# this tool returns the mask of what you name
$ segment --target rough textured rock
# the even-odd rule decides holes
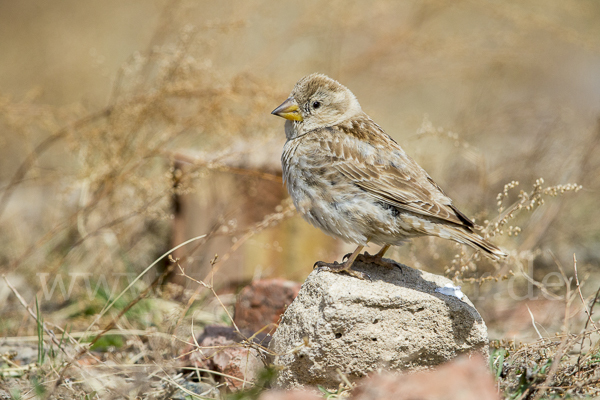
[[[214,376],[217,380],[222,379],[231,389],[240,389],[243,385],[244,381],[251,382],[255,380],[260,370],[264,367],[259,355],[255,349],[242,346],[239,342],[243,339],[232,327],[220,326],[207,326],[197,340],[198,346],[192,346],[184,350],[183,367],[190,366],[219,372],[226,375]],[[265,345],[265,337],[255,338],[255,342]],[[246,337],[251,337],[251,332],[244,332]]]
[[[277,355],[274,362],[281,369],[275,386],[282,388],[296,388],[305,385],[321,385],[332,390],[338,387],[341,372],[353,382],[377,370],[393,370],[397,371],[426,369],[452,359],[463,353],[480,352],[487,360],[488,354],[487,329],[481,317],[466,296],[462,300],[434,291],[451,282],[446,278],[408,267],[389,269],[381,266],[356,263],[353,268],[368,273],[372,281],[362,281],[351,276],[315,270],[310,274],[293,303],[288,307],[269,346]]]
[[[189,346],[184,349],[181,360],[183,368],[193,367],[211,370],[227,375],[215,375],[215,380],[225,382],[231,389],[238,389],[242,386],[244,381],[254,381],[264,365],[258,354],[257,350],[240,344],[244,338],[252,338],[255,343],[263,347],[267,346],[271,338],[269,334],[275,327],[286,307],[294,300],[300,288],[298,283],[281,279],[256,280],[241,291],[235,306],[234,319],[242,334],[238,334],[233,327],[219,326],[207,326],[197,340],[198,346]]]
[[[352,400],[378,400],[382,399],[409,400],[417,399],[426,400],[500,400],[493,378],[490,373],[486,363],[481,356],[472,357],[462,356],[431,371],[400,375],[388,373],[374,375],[361,381],[358,386],[352,393]]]
[[[268,325],[272,323],[272,329],[267,328],[262,332],[269,333],[274,329],[285,309],[294,299],[297,295],[301,286],[299,283],[280,279],[266,279],[254,281],[240,292],[235,306],[234,321],[240,329],[247,329],[256,332]]]

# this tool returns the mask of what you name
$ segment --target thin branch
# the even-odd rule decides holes
[[[573,264],[576,286],[581,302],[588,317],[586,323],[586,327],[589,321],[591,323],[595,329],[599,329],[598,328],[595,323],[591,319],[591,314],[588,308],[581,291],[580,284],[578,277],[577,264],[576,254],[574,252],[573,257]]]

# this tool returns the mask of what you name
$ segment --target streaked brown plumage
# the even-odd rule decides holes
[[[312,74],[298,81],[288,99],[272,113],[287,119],[285,129],[287,139],[282,156],[283,171],[289,192],[297,209],[307,221],[329,234],[357,244],[357,248],[344,264],[318,262],[316,266],[335,272],[343,271],[359,277],[363,275],[350,269],[356,258],[387,264],[382,258],[390,245],[398,245],[408,238],[429,235],[450,239],[472,246],[494,260],[506,256],[503,252],[474,232],[475,225],[453,205],[452,201],[423,169],[363,111],[351,91],[336,81],[322,74]],[[384,246],[376,256],[358,254],[369,241]]]

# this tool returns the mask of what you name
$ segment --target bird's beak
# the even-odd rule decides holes
[[[298,121],[303,121],[303,118],[299,111],[300,110],[298,105],[293,97],[290,97],[274,110],[273,110],[271,114],[276,115],[289,120]]]

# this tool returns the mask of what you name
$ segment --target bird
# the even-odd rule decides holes
[[[457,209],[453,202],[421,166],[405,153],[401,146],[363,111],[355,95],[345,86],[324,74],[314,73],[302,78],[296,83],[290,95],[283,103],[273,110],[272,114],[286,119],[284,127],[286,138],[281,158],[284,181],[294,205],[304,219],[327,234],[358,246],[354,252],[345,256],[341,263],[318,261],[313,268],[333,272],[344,272],[364,280],[369,276],[351,268],[355,260],[393,267],[383,257],[390,246],[400,245],[410,238],[425,236],[437,236],[471,246],[495,261],[507,256],[504,252],[475,232],[476,226],[467,216]],[[377,254],[360,253],[369,242],[383,246]]]

